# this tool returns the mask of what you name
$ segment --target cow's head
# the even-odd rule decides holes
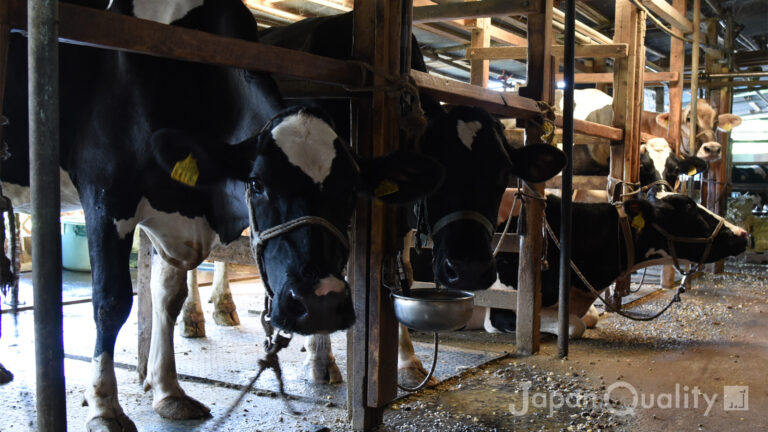
[[[555,147],[546,145],[529,146],[516,150],[511,148],[505,139],[503,127],[499,121],[483,109],[458,106],[444,114],[431,119],[422,142],[422,153],[432,157],[445,166],[445,180],[440,188],[425,201],[425,219],[433,239],[433,271],[437,282],[449,288],[469,290],[486,289],[496,280],[495,262],[492,256],[491,238],[495,227],[501,198],[512,174],[535,183],[552,177],[562,169],[566,160],[564,154]]]
[[[640,180],[641,186],[646,186],[663,179],[667,184],[658,184],[650,189],[647,193],[652,194],[658,191],[665,191],[672,192],[666,185],[674,187],[678,176],[683,174],[691,176],[704,172],[708,166],[707,161],[695,156],[677,156],[672,150],[668,142],[663,138],[652,138],[640,147]]]
[[[201,139],[176,131],[155,132],[153,149],[161,149],[160,162],[170,170],[174,161],[189,153],[198,165],[198,187],[215,184],[223,179],[236,179],[245,183],[243,194],[250,214],[253,251],[258,251],[262,280],[272,289],[271,322],[283,330],[305,334],[328,332],[349,327],[355,319],[349,287],[345,279],[345,269],[348,257],[347,232],[358,195],[375,196],[384,203],[407,204],[426,196],[438,186],[442,179],[443,168],[428,157],[412,153],[398,152],[368,160],[358,160],[334,131],[330,120],[320,110],[304,107],[294,107],[282,112],[266,125],[260,134],[239,144],[214,146],[215,152],[201,150],[212,146],[197,145]]]
[[[726,257],[738,255],[746,249],[748,236],[745,230],[724,220],[685,195],[663,192],[659,192],[653,200],[630,200],[625,202],[624,206],[636,234],[636,254],[638,262],[661,260],[657,263],[669,264],[673,253],[669,246],[672,239],[674,250],[679,260],[698,264],[703,258],[706,263],[714,262]],[[723,220],[723,225],[713,240],[712,246],[706,255],[707,243],[698,241],[686,241],[686,239],[706,239],[714,234],[721,220]]]
[[[681,149],[686,155],[697,156],[708,161],[718,161],[722,156],[722,150],[715,133],[715,128],[727,133],[742,122],[741,117],[733,114],[718,114],[706,100],[697,99],[697,120],[696,135],[692,141],[690,136],[692,120],[691,107],[687,107],[683,110],[682,117],[684,121],[681,127],[682,142]],[[669,126],[669,113],[661,113],[656,118],[657,123],[665,128]]]

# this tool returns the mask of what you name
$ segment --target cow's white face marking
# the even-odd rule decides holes
[[[61,207],[62,212],[76,211],[82,209],[80,201],[79,195],[67,171],[60,168],[60,185]],[[31,213],[31,205],[30,188],[26,186],[22,186],[10,183],[2,182],[2,189],[6,196],[10,198],[16,212],[27,213]]]
[[[472,150],[472,146],[477,132],[482,128],[482,124],[478,121],[463,122],[462,120],[458,120],[457,125],[457,129],[458,135],[462,143],[470,150]]]
[[[126,219],[112,219],[120,238],[124,238],[139,225],[143,228],[152,242],[154,247],[163,258],[175,266],[186,270],[190,270],[198,266],[209,254],[212,249],[221,244],[218,234],[212,228],[205,217],[199,216],[192,218],[181,215],[179,212],[167,213],[154,209],[144,196],[137,206],[134,217]]]
[[[205,0],[165,0],[161,1],[155,0],[133,0],[134,10],[134,14],[136,17],[165,24],[169,24],[183,17],[193,9],[202,5]]]
[[[661,178],[664,179],[664,172],[667,160],[671,153],[671,148],[668,142],[663,138],[653,138],[646,143],[646,148],[649,153],[649,156],[652,160],[655,168],[658,172]]]
[[[299,168],[316,183],[321,184],[330,173],[332,163],[336,155],[334,145],[337,135],[327,123],[316,117],[300,111],[283,119],[281,123],[270,132],[277,146],[284,152],[291,163]]]

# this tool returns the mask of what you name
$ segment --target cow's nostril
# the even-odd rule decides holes
[[[286,299],[286,303],[285,307],[286,311],[290,316],[297,317],[302,317],[307,313],[307,309],[303,302],[301,298],[295,294],[295,292],[291,291],[290,296]]]
[[[459,275],[457,270],[451,262],[450,260],[446,259],[444,269],[446,277],[450,280],[455,280],[459,278]]]

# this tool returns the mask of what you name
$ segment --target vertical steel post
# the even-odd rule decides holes
[[[61,250],[59,218],[60,210],[59,169],[59,91],[58,56],[58,2],[54,0],[28,0],[28,30],[30,175],[33,221],[33,270],[37,411],[37,431],[66,431],[66,401],[63,360]]]
[[[566,3],[565,20],[564,63],[564,83],[565,81],[563,112],[563,150],[568,158],[568,162],[562,173],[561,216],[560,241],[561,241],[560,256],[558,324],[558,356],[562,358],[568,355],[568,350],[571,272],[570,265],[571,254],[572,202],[573,186],[572,182],[573,172],[573,152],[574,130],[573,117],[574,101],[575,49],[575,0],[568,0]]]

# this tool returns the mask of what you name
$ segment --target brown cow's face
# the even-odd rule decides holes
[[[681,151],[690,156],[696,156],[708,161],[718,161],[722,155],[722,148],[716,137],[715,128],[727,132],[741,123],[741,117],[731,114],[722,114],[718,115],[711,105],[703,99],[697,99],[697,119],[696,136],[691,140],[691,106],[684,108],[682,115],[684,121],[681,126],[682,142]],[[669,113],[664,113],[657,116],[657,122],[666,128],[669,123]]]

